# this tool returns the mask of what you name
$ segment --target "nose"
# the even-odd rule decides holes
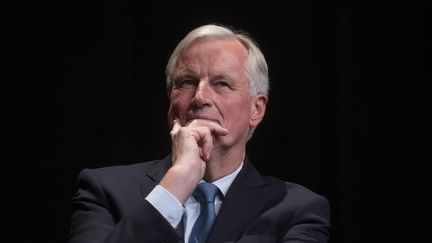
[[[200,81],[197,86],[192,102],[194,106],[199,107],[209,106],[211,103],[211,90],[208,84],[208,82],[204,81]]]

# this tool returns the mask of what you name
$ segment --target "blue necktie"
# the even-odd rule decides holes
[[[216,216],[215,212],[214,201],[217,194],[221,199],[223,195],[218,188],[218,187],[211,183],[204,182],[199,184],[195,190],[193,194],[196,200],[200,202],[200,208],[201,206],[200,214],[192,229],[191,234],[189,238],[189,243],[203,243],[205,242],[214,222]]]

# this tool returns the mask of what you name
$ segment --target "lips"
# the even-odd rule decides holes
[[[197,116],[193,116],[187,117],[187,123],[192,122],[190,121],[195,120],[197,119],[210,121],[215,122],[219,124],[218,120],[213,118],[209,116],[201,115]]]

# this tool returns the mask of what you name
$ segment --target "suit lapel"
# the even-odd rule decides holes
[[[212,243],[217,243],[229,241],[234,241],[240,237],[244,229],[262,212],[278,202],[282,199],[285,193],[285,188],[283,183],[278,180],[265,180],[246,158],[244,166],[239,174],[233,182],[225,197],[222,207],[217,217],[213,228],[210,234],[207,242]]]
[[[151,169],[147,168],[147,173],[145,179],[145,181],[140,184],[141,194],[142,198],[145,198],[151,191],[160,181],[166,172],[170,167],[172,163],[171,161],[171,157],[170,155],[161,161],[149,162],[151,163],[155,163],[152,165],[148,165],[153,167]]]

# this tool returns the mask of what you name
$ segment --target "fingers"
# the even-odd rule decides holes
[[[227,135],[229,131],[221,126],[217,122],[208,120],[200,119],[195,119],[186,124],[186,126],[192,128],[203,127],[207,127],[213,135],[222,136],[223,136]]]
[[[202,160],[207,161],[210,159],[211,152],[213,147],[214,138],[220,136],[224,136],[228,134],[228,130],[224,128],[216,122],[214,121],[202,119],[195,119],[189,122],[184,126],[182,126],[178,118],[175,118],[172,122],[172,128],[170,132],[171,137],[174,147],[173,154],[177,155],[194,153],[193,151],[198,152],[197,156],[199,156]]]
[[[228,130],[218,125],[215,127],[210,128],[211,133],[219,136],[223,136],[228,135]]]
[[[176,119],[174,119],[173,122],[173,126],[170,132],[171,137],[172,139],[174,135],[179,131],[181,127],[180,122]]]
[[[212,136],[209,135],[207,130],[207,136],[206,133],[205,128],[200,128],[202,129],[200,138],[198,139],[200,148],[201,146],[200,155],[203,159],[203,160],[208,161],[210,158],[211,151],[213,146],[213,140]]]

